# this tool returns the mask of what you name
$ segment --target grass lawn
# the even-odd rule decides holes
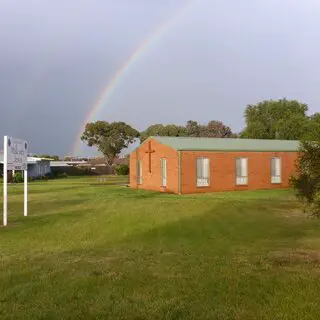
[[[168,195],[129,189],[121,186],[96,184],[96,178],[75,178],[46,182],[30,183],[29,217],[23,218],[22,185],[10,185],[9,222],[8,228],[0,228],[0,319],[212,319],[320,319],[320,220],[309,218],[289,190],[222,193],[185,196]]]

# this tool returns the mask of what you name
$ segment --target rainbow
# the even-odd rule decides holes
[[[164,34],[165,34],[170,27],[188,10],[191,5],[195,0],[188,0],[169,20],[167,20],[153,31],[150,36],[145,39],[129,58],[116,72],[112,78],[102,92],[96,103],[91,107],[90,111],[86,117],[77,136],[72,148],[72,155],[76,156],[79,152],[82,144],[81,140],[81,136],[84,130],[87,123],[97,120],[98,115],[104,107],[106,107],[116,87],[119,83],[125,74],[129,71],[131,66],[139,59],[146,50],[152,44]]]

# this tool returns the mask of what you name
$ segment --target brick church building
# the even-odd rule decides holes
[[[204,138],[179,137],[150,137],[130,154],[130,187],[135,188],[182,194],[240,190],[273,189],[289,187],[289,180],[295,171],[295,163],[298,155],[299,141],[275,140],[238,139]]]

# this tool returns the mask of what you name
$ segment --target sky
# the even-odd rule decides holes
[[[125,121],[140,131],[155,123],[185,124],[190,119],[204,123],[210,120],[220,120],[231,127],[234,132],[239,132],[244,126],[243,112],[246,105],[253,104],[265,99],[276,99],[280,98],[297,99],[309,105],[309,113],[320,112],[320,18],[320,2],[316,0],[219,0],[55,0],[0,0],[0,136],[8,135],[29,140],[30,152],[69,155],[76,151],[77,155],[93,154],[89,147],[74,148],[79,138],[79,133],[87,120]],[[117,79],[116,84],[106,100],[100,103],[99,112],[88,119],[90,113],[109,83],[140,47],[146,44],[131,64]]]

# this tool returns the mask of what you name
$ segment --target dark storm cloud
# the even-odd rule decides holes
[[[265,1],[255,0],[236,1],[232,0],[223,1],[195,0],[185,14],[175,21],[165,34],[157,38],[145,51],[121,80],[110,100],[98,117],[105,120],[124,120],[141,129],[155,122],[171,123],[183,123],[189,119],[204,121],[211,119],[222,120],[233,127],[235,131],[240,130],[243,124],[242,116],[245,105],[264,99],[286,97],[299,99],[309,104],[311,112],[320,111],[320,98],[317,91],[320,83],[319,61],[320,7],[318,1],[278,0]],[[150,33],[184,6],[185,1],[114,0],[70,0],[66,1],[20,0],[1,0],[0,5],[0,135],[8,134],[26,138],[30,141],[33,151],[63,154],[70,152],[75,138],[83,121],[103,89],[111,78]]]

